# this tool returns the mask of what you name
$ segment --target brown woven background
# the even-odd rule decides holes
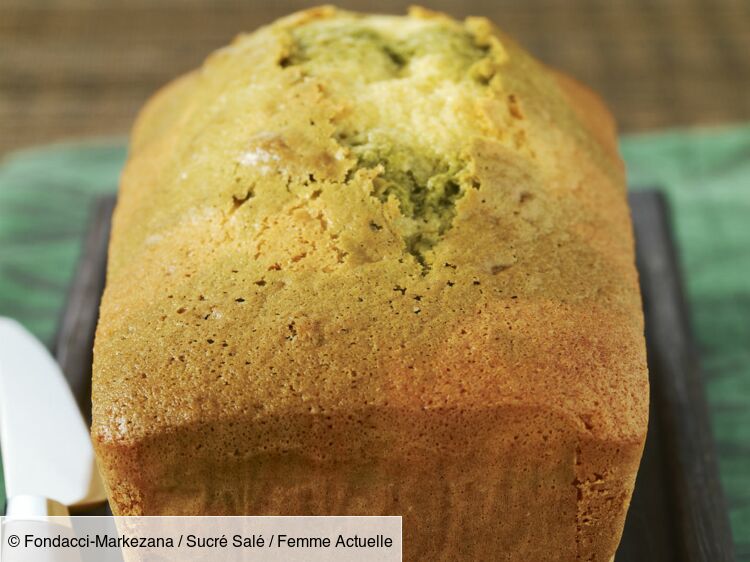
[[[126,133],[139,106],[160,84],[199,64],[210,51],[228,42],[239,31],[252,29],[279,16],[314,4],[292,0],[261,2],[250,0],[0,0],[0,153],[32,144],[93,134]],[[750,119],[750,0],[432,0],[423,4],[458,16],[487,15],[543,60],[567,71],[598,90],[612,107],[623,131],[631,132],[670,126],[717,124]],[[341,0],[342,6],[368,11],[403,13],[408,2],[392,1]]]

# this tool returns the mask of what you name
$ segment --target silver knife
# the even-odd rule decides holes
[[[57,515],[67,515],[69,509],[79,509],[104,503],[106,496],[97,468],[88,430],[69,387],[60,368],[44,346],[18,322],[0,316],[0,438],[7,503],[6,514],[8,518],[21,519]]]

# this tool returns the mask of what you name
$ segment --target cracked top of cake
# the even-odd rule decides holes
[[[115,217],[107,281],[95,351],[93,432],[99,439],[127,443],[164,430],[218,420],[255,420],[258,432],[263,420],[354,411],[462,411],[522,404],[552,410],[593,436],[638,442],[646,431],[647,385],[641,314],[623,172],[611,119],[595,95],[539,63],[481,17],[460,22],[419,8],[404,16],[366,16],[325,7],[298,13],[245,36],[211,55],[202,67],[167,86],[150,101],[136,123]],[[288,447],[297,437],[267,442],[266,447]]]

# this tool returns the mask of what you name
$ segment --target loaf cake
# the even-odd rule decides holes
[[[135,124],[114,218],[106,286],[95,343],[92,435],[114,514],[403,515],[404,560],[610,561],[618,544],[646,436],[648,395],[643,326],[623,168],[610,115],[595,94],[534,59],[484,18],[454,19],[416,7],[406,16],[368,16],[325,7],[297,13],[237,39],[151,98]]]

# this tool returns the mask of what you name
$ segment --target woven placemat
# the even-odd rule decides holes
[[[246,0],[109,0],[101,3],[84,0],[2,0],[0,6],[0,152],[76,136],[128,131],[138,109],[155,90],[180,74],[198,66],[211,51],[229,42],[238,32],[251,31],[286,14],[313,5],[301,0],[250,1]],[[750,117],[750,2],[744,0],[432,0],[421,3],[460,18],[469,15],[488,17],[546,63],[571,74],[601,94],[612,109],[622,130],[629,132],[666,127],[748,121]],[[339,0],[335,4],[353,10],[403,14],[414,0]]]

